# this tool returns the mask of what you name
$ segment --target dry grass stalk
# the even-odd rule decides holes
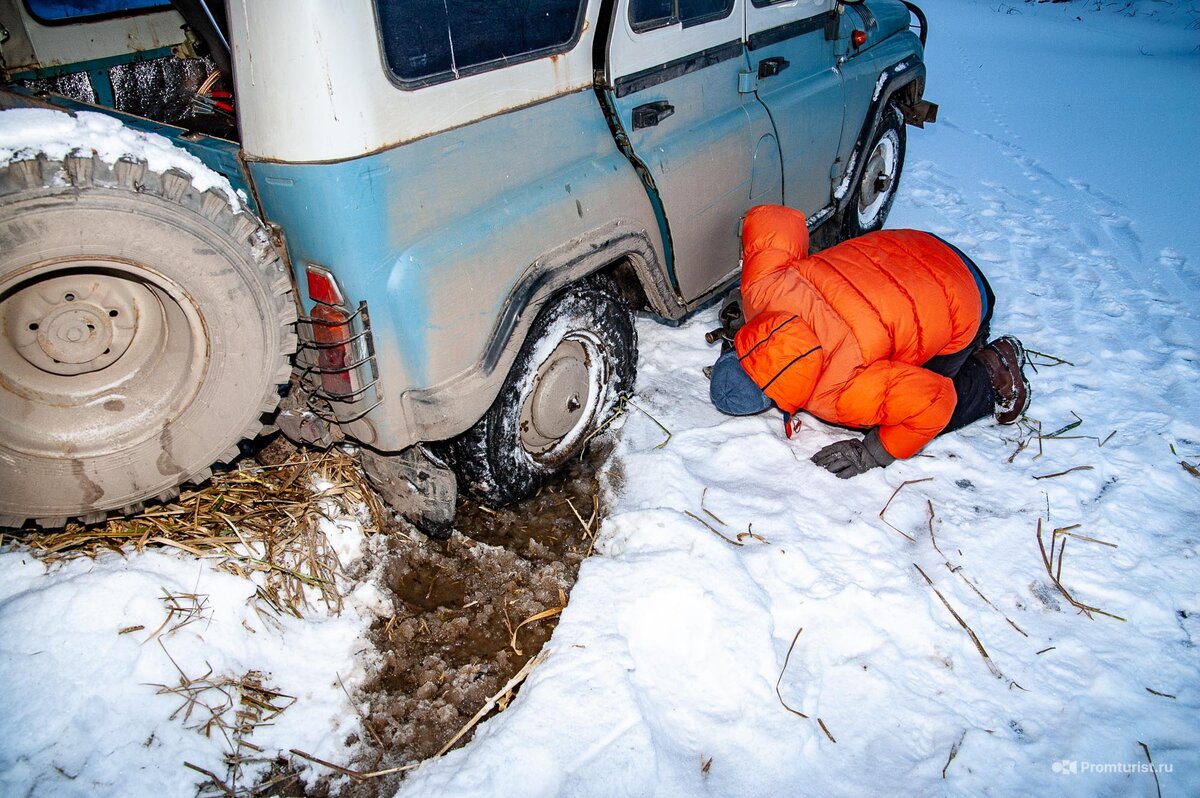
[[[590,540],[594,538],[593,523],[595,522],[598,511],[598,504],[595,496],[593,496],[593,511],[588,521],[584,522],[581,515],[578,511],[569,497],[566,500],[567,503],[580,525],[586,538]]]
[[[747,531],[742,533],[738,533],[736,537],[739,542],[743,542],[747,538],[753,539],[765,544],[769,544],[769,541],[764,537],[752,531],[752,522],[749,522]]]
[[[943,564],[952,572],[957,574],[970,589],[974,592],[989,606],[1004,617],[1007,622],[1011,626],[1024,637],[1028,638],[1030,636],[1013,621],[1001,610],[993,603],[963,574],[961,566],[955,567],[950,566],[949,561]]]
[[[365,781],[370,779],[402,772],[416,768],[421,763],[415,763],[383,770],[370,772],[356,771],[327,761],[297,749],[289,749],[292,754],[328,768],[357,782]]]
[[[1145,689],[1150,693],[1157,696],[1172,699],[1177,699],[1177,696],[1160,692],[1147,687]]]
[[[1035,652],[1035,655],[1040,655],[1056,649],[1055,645]]]
[[[701,771],[702,775],[707,776],[711,768],[713,760],[713,757],[709,757],[706,761],[701,754]]]
[[[792,652],[799,637],[803,630],[801,626],[794,636],[785,657],[785,661],[778,678],[775,687],[777,697],[783,707],[788,711],[807,720],[809,716],[791,707],[784,700],[780,691],[780,685],[789,663]]]
[[[510,627],[510,646],[515,653],[519,656],[523,656],[523,652],[517,645],[517,635],[521,628],[529,624],[543,619],[560,615],[565,608],[564,606],[555,607],[533,614],[519,623],[514,627]],[[505,612],[506,625],[508,623],[507,618],[507,613]]]
[[[829,730],[822,718],[817,718],[818,723],[820,727],[825,734],[832,743],[836,744],[837,742]]]
[[[1090,542],[1113,548],[1118,548],[1117,544],[1087,536],[1074,533],[1068,530],[1077,528],[1082,525],[1076,524],[1068,527],[1055,529],[1052,536],[1063,535],[1072,537],[1079,540]]]
[[[541,664],[549,654],[549,649],[543,648],[540,652],[529,660],[499,691],[489,698],[476,714],[435,754],[433,758],[438,758],[447,752],[485,716],[496,706],[497,702],[504,698],[527,678],[534,668]]]
[[[1138,741],[1139,746],[1143,749],[1148,763],[1150,767],[1150,771],[1154,777],[1156,787],[1156,791],[1158,798],[1162,798],[1161,786],[1157,774],[1157,770],[1154,766],[1148,746],[1143,741]]]
[[[237,792],[224,782],[225,781],[212,772],[187,761],[183,761],[184,766],[202,774],[208,778],[210,785],[221,793],[229,798],[235,798]],[[205,785],[201,785],[200,789],[204,789]]]
[[[701,509],[704,513],[723,526],[728,526],[723,520],[706,508],[704,503],[708,487],[706,486],[702,489],[702,494],[700,502]]]
[[[224,758],[227,770],[225,779],[185,761],[185,766],[209,776],[211,787],[226,795],[241,795],[246,793],[238,788],[246,765],[267,760],[262,754],[262,749],[249,740],[257,727],[271,722],[295,702],[296,698],[264,686],[261,672],[251,671],[238,678],[224,677],[213,678],[211,666],[203,676],[194,678],[187,675],[159,640],[160,645],[179,675],[179,683],[173,686],[157,685],[159,694],[173,694],[184,701],[168,718],[172,720],[180,719],[187,725],[195,712],[200,718],[191,728],[210,738],[215,731],[224,738],[227,750]]]
[[[349,704],[359,718],[362,728],[366,730],[376,744],[376,750],[381,751],[385,750],[382,741],[369,723],[367,718],[359,709],[354,699],[345,685],[340,674],[335,672],[338,683],[346,696]],[[394,617],[389,620],[389,624],[396,619]]]
[[[952,745],[948,758],[942,770],[942,778],[945,779],[947,771],[951,763],[955,758],[964,739],[965,739],[966,732],[965,730],[957,742]]]
[[[893,492],[879,513],[878,516],[886,525],[910,541],[915,543],[915,539],[886,520],[885,514],[894,500],[901,490],[910,485],[933,481],[934,477],[921,478],[923,479],[907,480],[901,483]]]
[[[585,439],[584,451],[586,451],[586,444],[599,435],[619,417],[627,413],[627,407],[632,407],[640,412],[656,424],[665,434],[666,438],[654,448],[659,449],[665,447],[672,437],[672,433],[652,415],[633,402],[630,396],[623,394],[619,398],[616,406],[608,418],[594,431]],[[581,459],[583,455],[581,451]]]
[[[747,538],[766,544],[770,542],[764,537],[752,531],[752,522],[748,523],[747,532],[736,533],[736,541],[732,540],[702,519],[692,513],[686,512],[689,516],[704,523],[710,529],[729,542],[735,545],[743,545]],[[700,510],[723,528],[729,526],[720,517],[706,508],[704,503],[707,491],[707,485],[702,491],[700,503]]]
[[[1183,469],[1194,477],[1200,478],[1200,470],[1194,465],[1182,460],[1181,459],[1180,464]]]
[[[1045,439],[1050,439],[1058,437],[1064,433],[1079,427],[1083,423],[1083,419],[1077,415],[1074,411],[1070,411],[1076,420],[1073,422],[1069,423],[1053,432],[1041,436]]]
[[[587,522],[583,521],[582,517],[569,497],[565,500],[582,527],[584,535],[589,541],[589,545],[585,557],[590,557],[597,541],[597,530],[595,527],[598,519],[599,503],[597,495],[592,495],[592,512]]]
[[[1040,365],[1044,367],[1048,366],[1063,365],[1074,366],[1075,364],[1060,358],[1056,356],[1025,348],[1026,356],[1030,356],[1030,363],[1035,366]],[[1045,359],[1051,362],[1035,364],[1032,361],[1032,357],[1039,357]]]
[[[686,515],[699,522],[723,540],[733,546],[740,547],[744,545],[742,542],[730,538],[718,530],[706,521],[690,511],[684,511]]]
[[[987,653],[976,633],[970,627],[954,609],[943,595],[934,585],[932,581],[920,567],[914,563],[914,566],[943,604],[959,624],[968,634],[984,660],[990,672],[997,678],[1003,678],[1003,675]]]
[[[163,622],[149,637],[153,638],[160,634],[164,628],[171,624],[166,634],[170,634],[198,619],[209,620],[211,613],[207,594],[172,594],[164,588],[160,588],[163,594],[162,600],[167,611],[167,615]]]
[[[274,466],[247,465],[214,475],[207,486],[184,491],[176,501],[93,527],[70,524],[63,530],[21,536],[18,540],[40,559],[51,561],[78,556],[94,556],[105,551],[141,551],[148,547],[168,547],[219,560],[221,569],[246,578],[260,575],[259,596],[273,611],[299,615],[310,606],[310,590],[324,605],[337,612],[342,603],[334,578],[340,566],[318,523],[331,515],[324,505],[333,504],[339,514],[354,515],[360,506],[367,506],[370,524],[378,528],[379,504],[353,458],[335,449],[325,452],[301,450],[285,462]],[[332,484],[318,493],[308,486],[310,475]]]
[[[1062,476],[1079,471],[1089,471],[1094,469],[1094,466],[1090,465],[1081,465],[1070,468],[1064,471],[1042,475],[1036,475],[1032,478],[1039,480],[1054,478]]]
[[[1127,619],[1092,606],[1081,603],[1072,596],[1061,583],[1060,578],[1055,575],[1053,564],[1054,543],[1052,539],[1050,555],[1047,553],[1043,539],[1042,519],[1038,518],[1036,535],[1043,563],[1048,576],[1055,586],[1068,602],[1090,618],[1096,613],[1124,622]],[[1061,553],[1059,554],[1058,572],[1061,576]]]
[[[943,559],[947,561],[948,567],[948,559],[941,550],[936,540],[936,536],[934,530],[935,512],[931,500],[927,499],[928,517],[928,527],[932,544],[935,550],[942,555]]]

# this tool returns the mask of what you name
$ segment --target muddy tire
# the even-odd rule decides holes
[[[636,331],[631,310],[622,302],[613,283],[605,278],[593,277],[570,288],[541,310],[493,406],[475,426],[449,443],[446,452],[464,490],[485,503],[504,504],[530,496],[545,478],[579,456],[600,424],[606,419],[622,393],[633,391],[637,354]]]
[[[903,117],[895,106],[889,105],[884,110],[879,127],[867,151],[864,166],[844,214],[842,238],[845,239],[882,229],[885,223],[896,195],[905,157],[906,139]]]
[[[18,526],[30,518],[49,528],[75,518],[97,523],[113,511],[135,512],[147,500],[173,498],[182,483],[203,483],[213,462],[229,462],[238,455],[238,441],[259,434],[263,414],[273,411],[290,373],[289,356],[295,349],[295,314],[289,278],[260,224],[249,213],[233,211],[224,192],[195,190],[188,174],[174,169],[159,175],[134,160],[109,165],[91,156],[71,156],[60,162],[40,157],[0,165],[0,526]]]

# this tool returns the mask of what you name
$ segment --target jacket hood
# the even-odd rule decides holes
[[[804,215],[793,209],[777,205],[760,205],[750,209],[743,218],[742,230],[743,254],[745,259],[751,258],[759,252],[772,249],[785,251],[792,259],[806,258],[809,250],[809,235]]]

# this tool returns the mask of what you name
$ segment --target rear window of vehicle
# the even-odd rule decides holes
[[[160,0],[26,0],[26,6],[31,15],[40,22],[54,23],[83,21],[90,18],[112,16],[156,10],[163,10],[171,8],[171,3]]]
[[[669,26],[680,22],[684,28],[727,17],[733,8],[733,0],[631,0],[629,8],[630,22],[634,30],[639,32]]]
[[[408,0],[376,0],[377,17],[386,63],[394,78],[411,87],[432,84],[568,50],[577,38],[583,18],[586,0]]]

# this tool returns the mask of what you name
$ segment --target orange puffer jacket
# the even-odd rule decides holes
[[[828,422],[861,428],[878,427],[881,442],[890,454],[903,459],[917,452],[946,426],[956,404],[953,381],[920,367],[932,357],[961,351],[976,337],[980,324],[982,296],[971,272],[954,251],[931,234],[910,230],[890,230],[864,235],[810,256],[804,215],[781,206],[758,206],[749,211],[743,223],[743,268],[741,291],[746,323],[734,340],[743,368],[781,409],[790,413],[802,408]]]

